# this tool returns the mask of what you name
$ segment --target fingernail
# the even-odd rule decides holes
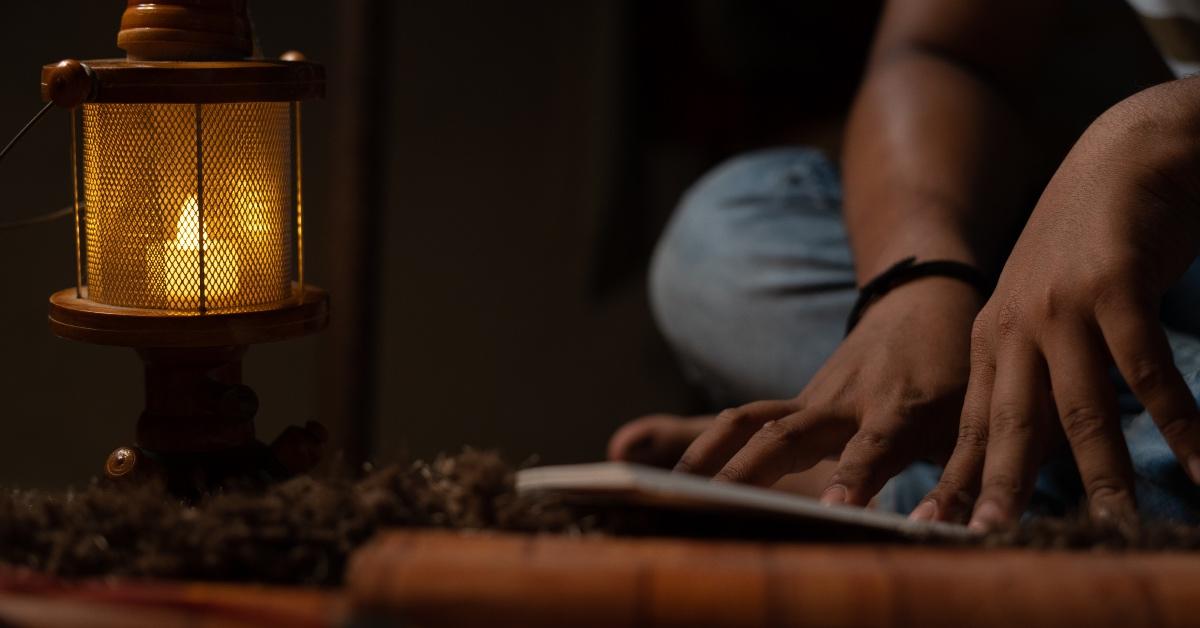
[[[1193,482],[1199,484],[1200,484],[1200,455],[1194,454],[1188,458],[1187,464],[1187,468]]]
[[[920,503],[909,515],[909,520],[920,521],[928,521],[933,519],[937,513],[937,505],[932,501],[927,500]]]
[[[1003,519],[1003,515],[999,507],[993,502],[988,502],[980,503],[976,508],[973,516],[968,526],[969,529],[979,532],[987,532],[994,528]]]
[[[842,505],[846,502],[847,492],[844,486],[838,485],[833,485],[826,489],[821,496],[820,501],[823,505],[829,506],[834,505]]]

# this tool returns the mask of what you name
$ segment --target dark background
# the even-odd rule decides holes
[[[265,56],[296,49],[327,65],[328,99],[304,106],[306,277],[334,294],[333,326],[318,336],[250,349],[245,378],[260,395],[259,433],[268,440],[287,424],[318,418],[330,427],[337,445],[378,460],[456,449],[465,444],[499,449],[516,462],[536,453],[547,462],[597,460],[613,427],[644,412],[702,410],[703,400],[685,385],[652,322],[644,287],[645,267],[653,241],[686,184],[722,157],[751,147],[810,142],[836,154],[840,121],[859,76],[879,2],[559,0],[307,0],[251,0],[252,13]],[[0,233],[0,347],[0,484],[54,487],[88,480],[112,448],[129,442],[142,401],[141,366],[132,351],[56,340],[45,322],[47,296],[74,281],[71,225],[66,221]],[[6,38],[0,38],[0,135],[5,139],[37,110],[40,66],[61,59],[123,56],[114,44],[124,1],[10,2]],[[54,110],[0,166],[0,221],[39,214],[70,202],[67,115]],[[1114,66],[1077,66],[1072,74],[1086,84]],[[1085,44],[1076,59],[1095,59]],[[1127,11],[1112,18],[1128,26]]]

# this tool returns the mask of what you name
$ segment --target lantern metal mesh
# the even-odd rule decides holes
[[[175,314],[234,312],[268,308],[293,296],[294,252],[298,244],[293,178],[293,106],[286,102],[239,102],[210,104],[85,103],[82,107],[84,235],[79,245],[85,247],[87,299],[109,305],[153,309]]]

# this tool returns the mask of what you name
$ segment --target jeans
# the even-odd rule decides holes
[[[685,194],[656,249],[650,272],[651,302],[658,325],[677,354],[688,376],[709,394],[714,405],[726,407],[761,399],[782,399],[796,396],[840,343],[849,311],[857,296],[851,255],[841,213],[841,184],[835,167],[818,151],[800,147],[765,150],[738,156],[712,169]],[[1139,508],[1147,517],[1200,523],[1200,491],[1190,482],[1145,411],[1117,376],[1125,436],[1134,464]],[[1200,392],[1200,266],[1197,262],[1163,300],[1162,316],[1177,364],[1194,393]],[[1085,497],[1073,461],[1065,454],[1046,463],[1040,473],[1030,512],[1062,515],[1077,508]],[[941,469],[918,461],[888,483],[877,500],[879,507],[907,514],[936,483]]]

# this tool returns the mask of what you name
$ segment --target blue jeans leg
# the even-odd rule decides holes
[[[855,299],[855,278],[841,213],[841,194],[837,171],[821,153],[807,148],[785,148],[748,153],[725,162],[698,181],[684,196],[656,249],[650,276],[651,303],[660,328],[677,353],[689,375],[710,393],[714,405],[729,406],[760,399],[790,398],[798,393],[840,342],[845,319]]]

